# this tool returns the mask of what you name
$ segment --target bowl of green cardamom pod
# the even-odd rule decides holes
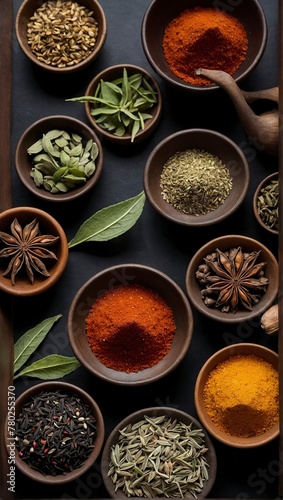
[[[211,490],[215,481],[217,469],[217,460],[214,447],[207,433],[198,420],[181,410],[168,407],[154,407],[141,409],[126,417],[113,429],[106,442],[102,453],[101,464],[101,470],[104,483],[111,498],[118,498],[140,497],[155,498],[160,497],[205,498]]]
[[[24,0],[16,13],[15,32],[20,48],[30,61],[42,69],[57,74],[66,74],[81,70],[90,64],[99,56],[105,43],[107,35],[107,21],[103,8],[97,0],[57,1]]]
[[[18,176],[27,189],[34,195],[46,201],[59,202],[72,201],[90,191],[95,186],[99,179],[103,168],[103,151],[100,140],[92,129],[84,123],[73,117],[61,115],[52,115],[40,119],[29,126],[22,134],[17,144],[15,154],[15,165]]]
[[[98,135],[111,142],[121,145],[135,144],[148,138],[154,131],[160,122],[162,110],[162,96],[158,83],[150,73],[143,68],[130,64],[118,64],[104,69],[92,79],[87,88],[84,96],[74,97],[67,100],[84,103],[86,114],[90,124]]]
[[[243,202],[246,196],[250,180],[250,173],[247,161],[239,146],[226,136],[213,130],[203,129],[189,129],[176,132],[162,140],[153,150],[147,159],[144,171],[144,187],[147,198],[152,207],[158,214],[172,222],[191,227],[201,227],[215,224],[227,218],[235,212]]]
[[[234,447],[247,449],[265,445],[279,436],[279,392],[278,353],[262,345],[253,343],[235,343],[217,351],[210,357],[206,361],[200,370],[196,380],[194,395],[195,404],[198,416],[202,424],[211,436],[226,445]]]
[[[253,199],[253,210],[256,219],[263,228],[272,234],[277,235],[279,234],[279,176],[278,171],[269,175],[262,180],[255,191]]]
[[[278,262],[272,251],[259,241],[248,236],[231,234],[233,235],[224,235],[207,242],[192,256],[187,268],[185,282],[187,293],[190,301],[199,312],[213,320],[226,323],[240,323],[249,321],[262,315],[277,299],[279,280]]]

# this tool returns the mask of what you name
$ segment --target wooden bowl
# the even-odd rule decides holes
[[[144,122],[144,129],[139,130],[135,137],[133,142],[131,142],[131,134],[127,132],[122,136],[118,136],[100,127],[91,113],[91,109],[93,108],[93,104],[89,102],[85,102],[85,109],[88,120],[96,132],[109,141],[123,146],[126,145],[135,144],[148,138],[154,131],[160,122],[162,111],[162,95],[158,84],[154,77],[151,74],[141,67],[130,64],[119,64],[107,68],[96,74],[88,86],[85,93],[86,96],[94,96],[97,87],[101,80],[108,81],[110,82],[118,78],[122,77],[124,68],[126,68],[128,76],[138,73],[141,73],[155,91],[157,95],[157,103],[147,111],[152,117]]]
[[[190,261],[186,273],[185,284],[188,296],[191,302],[198,311],[212,320],[223,322],[228,324],[246,322],[254,318],[259,317],[275,302],[277,296],[279,283],[279,276],[278,263],[272,252],[264,245],[260,242],[252,238],[241,235],[226,235],[214,239],[202,246],[194,255]],[[265,276],[268,280],[267,290],[261,297],[258,303],[253,306],[251,310],[240,308],[235,312],[222,312],[220,309],[213,306],[209,307],[205,304],[201,296],[201,291],[205,286],[200,284],[196,277],[196,273],[200,264],[204,264],[204,258],[218,249],[224,252],[233,248],[237,248],[241,247],[243,252],[261,251],[256,263],[265,262],[264,271]]]
[[[177,90],[181,90],[196,93],[211,93],[220,87],[214,84],[207,86],[203,86],[190,84],[181,79],[174,74],[169,67],[163,53],[162,42],[166,26],[177,16],[186,9],[191,9],[195,7],[201,7],[218,8],[212,0],[178,0],[174,2],[168,2],[165,4],[163,0],[153,0],[148,7],[145,13],[142,23],[142,41],[143,49],[148,60],[155,72],[166,82]],[[248,49],[245,60],[236,71],[233,76],[237,83],[241,82],[250,75],[260,61],[264,53],[267,41],[267,24],[264,12],[258,0],[247,0],[244,2],[236,2],[228,13],[235,17],[243,24],[248,36]]]
[[[260,215],[257,204],[258,204],[258,199],[261,193],[262,189],[266,188],[272,181],[276,181],[279,177],[279,172],[274,172],[276,173],[271,174],[262,180],[258,186],[254,194],[253,201],[253,209],[254,215],[256,219],[261,226],[262,227],[270,233],[275,235],[279,235],[279,230],[274,227],[271,227],[266,224]]]
[[[208,377],[212,370],[220,363],[234,355],[254,355],[273,365],[278,370],[278,354],[271,350],[258,344],[244,343],[239,343],[228,346],[214,353],[203,365],[197,377],[194,394],[195,405],[199,419],[211,436],[226,445],[238,448],[252,448],[264,445],[268,443],[279,436],[279,422],[274,425],[271,429],[260,435],[245,438],[229,435],[219,429],[212,421],[206,410],[204,403],[203,394],[204,387]]]
[[[22,182],[29,191],[37,197],[49,202],[65,202],[72,201],[90,191],[97,183],[100,178],[103,166],[103,150],[99,139],[92,129],[82,122],[72,117],[61,115],[54,115],[42,118],[30,125],[22,134],[17,144],[15,154],[15,164],[17,173]],[[27,149],[45,134],[53,129],[57,129],[66,131],[70,133],[75,133],[82,137],[84,144],[90,139],[97,144],[99,153],[95,161],[96,167],[95,171],[91,177],[83,184],[66,192],[52,193],[43,187],[38,187],[34,181],[30,174],[33,165],[32,160],[32,156],[28,154]]]
[[[107,490],[111,498],[128,498],[121,488],[115,491],[115,487],[111,477],[108,476],[109,466],[111,455],[111,448],[116,445],[120,435],[120,431],[129,425],[133,425],[143,420],[145,415],[151,418],[165,415],[173,420],[176,420],[183,423],[188,426],[192,425],[193,429],[203,429],[205,447],[209,450],[204,456],[205,456],[209,465],[209,477],[204,483],[202,491],[198,493],[197,498],[205,498],[209,493],[216,479],[217,463],[217,457],[212,443],[207,433],[200,423],[200,422],[190,415],[178,409],[167,407],[154,407],[139,410],[129,415],[120,422],[113,430],[106,441],[103,451],[101,461],[101,470],[104,483]],[[188,498],[193,498],[192,494],[185,497]]]
[[[20,457],[17,449],[15,455],[16,467],[27,477],[37,482],[48,485],[62,485],[76,480],[91,468],[98,457],[101,451],[104,441],[105,432],[104,419],[100,409],[97,403],[89,394],[79,387],[69,383],[58,381],[49,381],[34,385],[21,394],[16,400],[15,409],[15,419],[21,413],[22,406],[31,401],[31,399],[42,391],[45,391],[65,393],[69,395],[74,394],[80,398],[81,402],[86,404],[91,408],[92,414],[96,419],[96,430],[97,434],[94,446],[88,458],[82,464],[79,468],[76,468],[72,471],[65,474],[49,475],[45,475],[34,469]],[[6,424],[6,445],[9,454],[9,446],[13,440],[9,436],[9,429]]]
[[[94,375],[104,380],[114,384],[128,386],[137,386],[152,383],[164,377],[170,373],[181,363],[189,348],[192,339],[193,329],[193,317],[190,305],[185,295],[176,283],[166,275],[155,269],[140,264],[122,264],[105,269],[92,277],[78,290],[71,304],[68,317],[68,332],[70,344],[75,355],[84,367]],[[115,370],[104,365],[91,350],[89,346],[86,333],[85,320],[94,301],[102,292],[121,284],[139,284],[158,293],[172,309],[176,326],[176,332],[170,349],[167,355],[152,367],[135,372],[127,372]]]
[[[147,159],[144,171],[144,185],[145,193],[150,204],[160,215],[171,221],[182,225],[195,227],[215,224],[227,218],[239,208],[246,196],[250,180],[250,173],[248,164],[244,154],[238,146],[230,139],[224,135],[212,130],[202,129],[188,129],[176,132],[162,140],[153,150]],[[193,215],[185,214],[163,199],[161,192],[160,179],[164,164],[173,155],[177,152],[195,148],[206,151],[219,158],[229,171],[233,181],[232,189],[225,201],[216,209],[206,214],[197,216]]]
[[[36,219],[38,221],[40,234],[47,235],[58,236],[59,240],[53,245],[47,248],[56,254],[57,260],[43,259],[50,276],[43,276],[34,270],[34,283],[32,284],[28,277],[23,267],[16,276],[15,281],[15,285],[13,285],[9,275],[4,277],[3,274],[9,263],[7,258],[2,258],[0,262],[0,290],[12,295],[19,296],[32,296],[42,293],[47,290],[55,284],[61,276],[65,269],[68,259],[68,245],[67,238],[63,229],[59,223],[50,215],[46,212],[36,208],[30,207],[15,207],[0,213],[0,231],[11,234],[10,227],[15,218],[17,219],[22,228]],[[5,247],[5,244],[1,242],[1,249]]]
[[[33,53],[27,39],[27,26],[31,17],[38,8],[42,6],[45,0],[24,0],[17,12],[15,23],[15,29],[16,35],[19,45],[23,52],[29,59],[33,63],[43,69],[58,75],[72,73],[86,67],[98,57],[105,43],[107,34],[107,23],[104,11],[100,4],[97,0],[78,0],[78,4],[84,7],[93,13],[92,17],[96,20],[98,31],[97,39],[92,52],[83,60],[74,65],[64,67],[60,67],[43,62]]]

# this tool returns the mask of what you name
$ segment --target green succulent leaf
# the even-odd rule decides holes
[[[82,224],[75,236],[68,244],[69,248],[71,248],[83,242],[90,241],[106,241],[115,238],[129,230],[136,222],[142,213],[145,202],[145,193],[143,191],[136,196],[105,208],[97,212]]]

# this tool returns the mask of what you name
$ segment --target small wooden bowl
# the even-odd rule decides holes
[[[272,252],[260,242],[252,238],[240,235],[226,235],[221,237],[213,239],[201,247],[193,256],[189,264],[186,272],[185,285],[189,299],[196,309],[204,315],[213,320],[227,323],[237,323],[246,322],[256,317],[260,317],[275,301],[278,293],[279,279],[279,274],[278,263]],[[256,263],[265,262],[264,270],[265,276],[268,280],[267,290],[261,297],[258,303],[250,310],[238,309],[235,313],[231,312],[226,313],[221,311],[215,307],[210,307],[206,306],[201,296],[201,291],[204,287],[198,281],[196,277],[196,273],[200,264],[204,263],[203,259],[217,248],[224,252],[235,247],[241,247],[244,252],[260,251],[260,255]]]
[[[176,283],[165,274],[155,269],[140,264],[122,264],[105,269],[94,276],[85,283],[76,294],[72,302],[69,312],[67,325],[70,344],[75,355],[84,367],[97,377],[114,384],[126,386],[138,386],[152,383],[164,377],[170,373],[181,363],[189,348],[192,339],[193,329],[193,317],[190,305],[185,295]],[[165,357],[155,365],[149,368],[129,373],[112,369],[102,364],[89,347],[86,333],[85,320],[94,301],[103,292],[123,283],[123,284],[140,284],[156,292],[164,299],[173,312],[176,330],[171,348]]]
[[[174,133],[162,140],[152,151],[147,160],[144,171],[144,187],[147,198],[152,207],[162,216],[171,221],[185,226],[198,227],[212,225],[224,220],[237,210],[245,199],[249,185],[250,179],[250,173],[248,164],[244,154],[238,146],[226,136],[215,131],[204,129],[189,129],[180,131]],[[233,181],[232,189],[224,203],[214,210],[206,214],[197,216],[193,215],[185,214],[163,199],[160,186],[160,179],[164,164],[176,152],[194,148],[206,151],[219,158],[229,171]]]
[[[53,236],[59,236],[59,240],[49,249],[55,253],[57,260],[47,259],[45,263],[50,276],[48,277],[42,276],[38,273],[34,271],[34,284],[31,283],[24,269],[19,271],[16,277],[16,282],[14,286],[11,281],[10,276],[6,277],[2,275],[8,265],[8,259],[2,258],[0,264],[0,289],[9,294],[17,296],[30,296],[37,295],[44,292],[54,285],[61,276],[67,264],[68,258],[68,244],[66,235],[60,224],[50,215],[46,212],[36,208],[30,207],[15,207],[0,213],[0,231],[10,234],[10,227],[15,218],[16,218],[22,227],[36,219],[39,224],[39,229],[41,234],[49,234]],[[1,250],[5,245],[1,241]]]
[[[151,74],[141,67],[129,64],[119,64],[107,68],[96,74],[88,86],[85,93],[86,96],[94,96],[97,87],[101,79],[105,81],[112,81],[123,76],[123,68],[126,68],[128,76],[138,73],[140,72],[157,93],[157,103],[147,111],[153,117],[147,120],[146,119],[144,129],[139,131],[136,135],[133,142],[131,142],[131,134],[127,132],[122,136],[120,137],[100,127],[96,122],[95,118],[91,114],[93,103],[85,102],[85,109],[87,117],[91,125],[95,130],[97,134],[99,134],[109,141],[123,146],[125,145],[136,144],[148,138],[153,133],[160,121],[162,110],[162,95],[158,83]]]
[[[240,343],[228,346],[214,353],[203,365],[197,377],[194,394],[195,407],[199,418],[206,430],[216,439],[226,445],[238,448],[252,448],[264,445],[276,438],[279,434],[279,421],[269,430],[262,435],[246,438],[229,435],[218,429],[209,416],[206,411],[203,398],[203,392],[205,384],[210,373],[215,368],[217,364],[222,362],[232,356],[240,354],[247,355],[253,355],[261,358],[265,361],[272,364],[278,371],[278,354],[271,350],[261,345],[248,343]]]
[[[256,190],[254,194],[253,201],[253,209],[254,215],[259,224],[266,230],[270,233],[276,235],[280,234],[278,229],[276,229],[272,228],[265,224],[259,213],[257,204],[261,191],[265,188],[273,181],[277,181],[279,176],[278,172],[277,172],[268,176],[261,181]]]
[[[37,56],[32,51],[27,38],[27,26],[33,13],[44,3],[44,0],[24,0],[19,9],[16,15],[15,28],[16,36],[20,47],[24,53],[30,60],[33,63],[43,69],[58,75],[69,74],[82,69],[86,67],[98,57],[105,43],[107,34],[107,23],[104,11],[100,4],[97,0],[78,0],[79,5],[86,7],[89,11],[93,12],[93,18],[98,22],[98,34],[94,48],[91,54],[82,61],[75,65],[66,67],[59,67],[47,64],[39,60]]]
[[[27,477],[37,482],[48,485],[62,485],[76,480],[91,468],[98,457],[101,451],[104,441],[105,432],[104,419],[100,409],[97,403],[89,394],[79,387],[69,383],[58,381],[49,381],[34,385],[21,394],[16,400],[15,409],[15,417],[17,418],[21,411],[22,406],[30,401],[31,399],[42,391],[47,391],[54,392],[59,391],[68,394],[76,394],[82,402],[86,404],[91,408],[92,412],[96,419],[96,429],[97,435],[94,447],[89,456],[81,466],[65,474],[51,475],[45,475],[40,472],[33,469],[24,461],[20,457],[17,450],[15,455],[16,467]],[[6,424],[6,446],[9,454],[9,446],[11,443],[11,437],[10,439],[7,425]]]
[[[72,117],[61,115],[55,115],[42,118],[32,124],[24,131],[19,140],[16,147],[15,158],[15,164],[17,173],[21,181],[30,192],[39,198],[49,202],[65,202],[72,201],[90,191],[97,183],[101,175],[103,167],[103,150],[99,139],[92,129],[82,122]],[[57,129],[76,133],[81,136],[84,142],[87,142],[90,138],[97,144],[99,153],[95,161],[96,169],[92,176],[82,185],[63,193],[51,193],[43,187],[38,187],[30,175],[32,167],[32,157],[27,153],[27,149],[38,140],[42,138],[42,135],[54,129]]]
[[[148,60],[155,72],[166,82],[177,90],[182,91],[200,94],[207,94],[219,89],[218,85],[212,84],[208,86],[203,86],[190,84],[181,79],[172,72],[168,65],[163,52],[162,43],[165,29],[168,24],[184,10],[200,7],[218,8],[214,1],[210,0],[178,0],[166,3],[162,0],[153,0],[148,7],[145,13],[142,23],[142,41],[143,49]],[[249,76],[259,63],[264,53],[267,41],[267,24],[264,12],[258,0],[247,0],[244,2],[235,2],[231,10],[231,14],[239,20],[244,26],[248,36],[248,51],[245,59],[233,76],[236,82],[240,83]]]
[[[111,498],[128,498],[120,488],[115,492],[115,487],[111,477],[108,476],[109,466],[111,455],[111,448],[116,445],[122,429],[128,425],[132,425],[144,419],[145,415],[149,417],[167,416],[173,420],[177,420],[189,426],[191,423],[194,429],[202,429],[204,434],[204,441],[205,445],[208,450],[206,456],[209,467],[209,478],[204,482],[203,489],[197,496],[197,498],[206,498],[212,488],[216,478],[217,466],[217,459],[214,447],[207,433],[200,423],[200,422],[190,415],[178,409],[167,407],[154,407],[139,410],[129,415],[125,418],[113,429],[106,442],[102,453],[101,464],[101,470],[104,483],[107,490]],[[188,498],[193,497],[188,494]]]

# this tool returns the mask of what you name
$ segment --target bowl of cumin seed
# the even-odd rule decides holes
[[[250,173],[248,163],[241,149],[228,137],[215,131],[207,129],[188,129],[176,132],[163,139],[153,150],[147,159],[144,171],[144,187],[147,198],[151,206],[158,214],[172,222],[191,227],[204,227],[223,221],[235,212],[243,202],[246,196],[250,180]]]
[[[60,74],[71,73],[84,68],[94,61],[99,55],[104,45],[107,35],[107,21],[103,8],[97,0],[80,0],[76,1],[54,0],[50,1],[34,0],[24,0],[16,14],[15,27],[16,36],[20,47],[30,61],[45,70]]]
[[[127,416],[113,429],[106,442],[102,453],[101,462],[102,477],[106,488],[111,498],[147,497],[156,498],[160,497],[205,498],[211,490],[215,481],[217,469],[217,459],[214,447],[206,431],[194,417],[179,409],[167,407],[152,407],[139,410]],[[188,477],[194,480],[188,482]]]

